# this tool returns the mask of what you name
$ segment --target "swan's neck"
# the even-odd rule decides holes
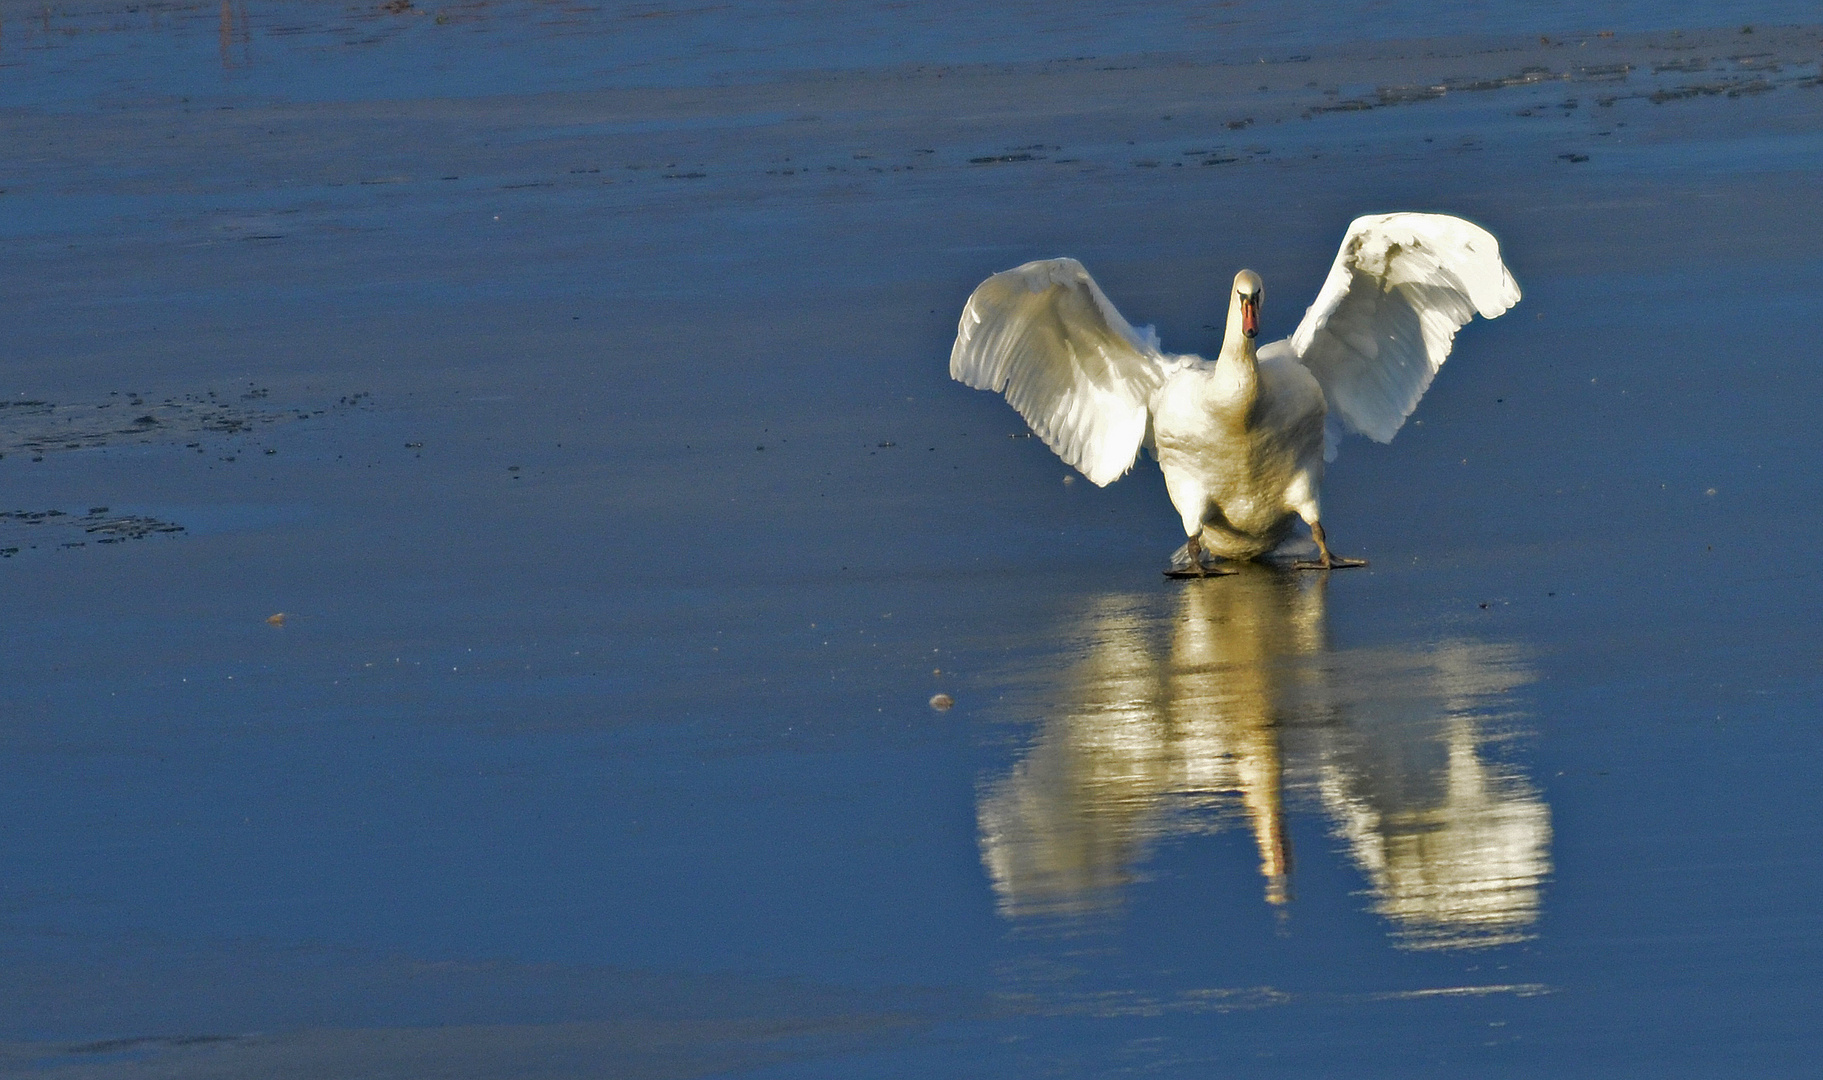
[[[1219,381],[1237,404],[1249,408],[1257,398],[1259,381],[1255,340],[1244,334],[1240,297],[1237,293],[1232,295],[1223,344],[1216,362],[1216,373]]]

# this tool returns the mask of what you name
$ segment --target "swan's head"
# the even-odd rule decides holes
[[[1234,303],[1239,309],[1242,333],[1250,340],[1257,335],[1259,311],[1263,293],[1263,286],[1259,276],[1251,270],[1242,270],[1235,276],[1233,288],[1234,294]]]

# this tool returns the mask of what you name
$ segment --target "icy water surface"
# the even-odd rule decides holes
[[[1056,6],[235,3],[0,5],[0,742],[0,1070],[71,1077],[1808,1076],[1819,1053],[1819,635],[1816,297],[1823,293],[1823,31],[1792,6],[1372,5],[1135,5],[1106,14]],[[1081,257],[1124,313],[1177,350],[1213,351],[1227,282],[1242,264],[1263,274],[1269,339],[1294,327],[1355,214],[1445,209],[1493,229],[1526,299],[1497,322],[1475,322],[1394,444],[1347,443],[1324,491],[1331,540],[1369,569],[1165,582],[1179,526],[1151,463],[1105,490],[1071,475],[1003,402],[946,378],[956,312],[981,277],[1036,256]]]

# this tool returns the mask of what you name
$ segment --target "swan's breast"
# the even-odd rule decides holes
[[[1283,446],[1285,451],[1301,459],[1313,451],[1320,463],[1323,443],[1323,429],[1327,406],[1321,386],[1313,374],[1299,362],[1289,357],[1275,357],[1259,361],[1261,391],[1251,427],[1260,434]]]
[[[1263,543],[1282,534],[1291,506],[1287,495],[1301,473],[1320,481],[1322,464],[1324,399],[1317,381],[1296,361],[1260,361],[1258,395],[1252,402],[1237,399],[1211,369],[1179,372],[1162,388],[1154,411],[1154,440],[1173,500],[1206,500],[1207,507],[1179,505],[1180,512],[1204,514],[1237,533],[1258,538]]]
[[[1173,468],[1192,469],[1225,487],[1259,488],[1289,482],[1289,472],[1321,461],[1325,404],[1321,388],[1313,376],[1294,360],[1262,360],[1258,365],[1258,394],[1249,402],[1224,383],[1214,366],[1177,372],[1162,386],[1154,402],[1154,438],[1162,464],[1171,459]]]

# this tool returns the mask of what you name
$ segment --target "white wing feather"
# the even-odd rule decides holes
[[[1287,344],[1319,381],[1328,402],[1326,459],[1334,460],[1336,443],[1343,433],[1360,433],[1381,443],[1389,442],[1413,410],[1450,353],[1455,333],[1477,313],[1494,319],[1521,300],[1521,291],[1501,260],[1496,238],[1475,224],[1446,214],[1397,213],[1359,217],[1351,224],[1325,284]]]
[[[1132,467],[1149,427],[1149,399],[1181,360],[1161,354],[1152,330],[1136,331],[1117,311],[1078,261],[1065,258],[1031,262],[988,278],[973,292],[962,314],[950,364],[951,377],[973,388],[1002,392],[1045,444],[1099,487],[1114,481]]]

